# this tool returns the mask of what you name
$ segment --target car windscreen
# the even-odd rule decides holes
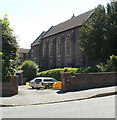
[[[36,79],[35,82],[42,82],[42,79]]]
[[[57,82],[57,80],[55,79],[52,80],[55,82]]]

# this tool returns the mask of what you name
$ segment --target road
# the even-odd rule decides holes
[[[15,104],[16,105],[30,105],[42,103],[58,102],[60,101],[73,100],[78,99],[89,98],[89,97],[105,93],[108,93],[115,92],[115,87],[107,87],[103,88],[91,89],[79,91],[69,92],[63,93],[59,93],[58,94],[59,90],[40,90],[32,89],[28,89],[24,86],[19,86],[18,91],[18,95],[16,95],[9,97],[0,97],[0,104],[9,105]]]
[[[115,95],[110,96],[97,98],[95,98],[84,100],[68,102],[64,102],[52,104],[34,105],[25,106],[7,107],[3,107],[2,111],[2,118],[115,118]]]

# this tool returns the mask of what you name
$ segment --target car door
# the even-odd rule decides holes
[[[45,88],[51,88],[53,84],[53,79],[49,78],[51,79],[44,79],[43,82],[45,86]]]
[[[37,87],[41,87],[42,79],[36,79],[35,82],[35,86]]]

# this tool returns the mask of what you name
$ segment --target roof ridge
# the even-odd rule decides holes
[[[45,33],[42,37],[43,38],[47,33],[47,32],[51,30],[54,26],[52,25]]]
[[[33,45],[39,38],[43,37],[43,33],[45,35],[44,33],[46,33],[44,30],[35,40],[31,45],[32,47]]]
[[[71,18],[65,21],[58,24],[52,27],[56,27],[56,26],[64,23],[68,21],[72,21],[70,20],[77,18],[78,17],[91,11],[95,9],[93,9],[86,12],[82,12],[84,13],[77,15],[79,16],[75,16],[71,19]],[[90,16],[89,14],[88,18]],[[92,13],[91,12],[91,14],[92,14]]]
[[[83,21],[87,21],[87,19],[91,16],[95,9],[91,9],[93,10],[90,10],[79,15],[74,17],[71,19],[69,19],[56,25],[51,27],[42,38],[45,38],[52,35],[59,33],[72,28],[75,27],[79,26],[83,24]]]

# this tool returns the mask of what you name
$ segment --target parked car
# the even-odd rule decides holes
[[[57,80],[53,78],[49,77],[37,77],[35,78],[29,82],[29,86],[31,86],[33,88],[38,88],[36,89],[45,88],[52,88],[53,85],[56,81],[57,83]]]

